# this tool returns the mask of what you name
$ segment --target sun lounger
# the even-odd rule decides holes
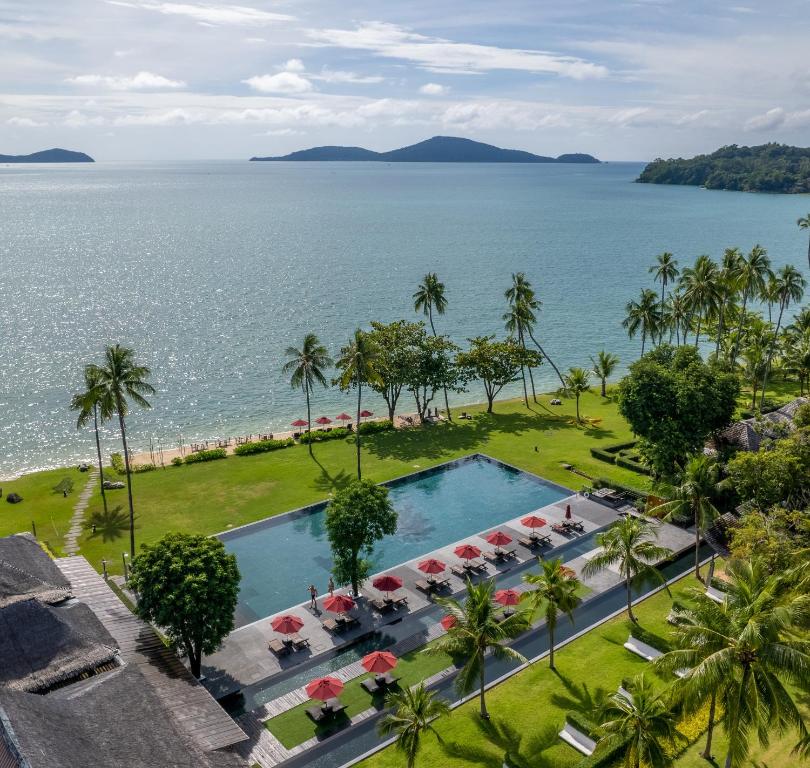
[[[295,633],[290,639],[292,645],[296,650],[300,650],[304,648],[309,647],[309,639],[301,636]]]
[[[330,618],[323,620],[322,625],[326,630],[333,633],[337,631],[340,626],[343,626],[333,618]]]
[[[432,592],[435,587],[435,583],[424,580],[417,580],[415,583],[416,588],[423,592],[428,593]]]
[[[394,604],[390,602],[380,599],[376,599],[371,601],[371,605],[373,609],[380,613],[384,613],[394,608]]]
[[[268,644],[268,649],[273,652],[276,656],[280,656],[285,655],[289,652],[290,648],[277,638],[272,638]]]
[[[366,679],[361,682],[361,687],[373,696],[374,695],[381,692],[384,688],[378,684],[374,677],[371,677]]]
[[[397,608],[402,607],[407,605],[408,601],[408,597],[404,595],[396,598],[386,598],[385,601],[390,604]]]
[[[339,714],[345,710],[348,706],[341,702],[339,698],[331,698],[324,703],[324,709],[333,715]]]
[[[663,655],[661,651],[637,639],[630,635],[624,645],[625,648],[648,661],[652,661]]]
[[[570,533],[567,527],[563,524],[559,523],[556,523],[551,525],[552,530],[557,533],[564,535]]]
[[[581,521],[570,521],[566,524],[569,528],[578,532],[584,532],[584,526]]]
[[[523,546],[529,549],[532,549],[540,544],[539,541],[530,537],[518,537],[518,543]]]
[[[315,724],[323,722],[331,716],[331,712],[326,712],[322,706],[314,706],[306,709],[306,714]]]
[[[706,596],[717,603],[721,604],[725,601],[726,597],[725,593],[710,585],[706,589],[705,594]]]
[[[585,756],[590,756],[594,751],[596,747],[596,742],[592,739],[575,728],[569,723],[566,722],[565,726],[559,733],[560,738]]]
[[[320,706],[314,706],[307,709],[306,713],[315,723],[319,723],[331,718],[335,717],[340,714],[346,709],[346,705],[336,698],[332,698]]]

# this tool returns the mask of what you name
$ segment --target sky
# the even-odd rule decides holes
[[[238,0],[238,4],[189,0],[0,0],[0,153],[19,154],[55,146],[85,151],[102,161],[155,161],[276,155],[311,146],[338,144],[388,150],[436,135],[460,136],[549,155],[584,151],[606,160],[649,160],[657,157],[690,156],[728,144],[759,144],[771,140],[807,146],[810,135],[810,17],[807,0],[714,0],[401,0],[397,2],[354,0]]]

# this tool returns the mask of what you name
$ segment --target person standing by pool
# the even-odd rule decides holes
[[[317,599],[318,593],[316,588],[314,584],[310,584],[309,589],[310,596],[311,600],[310,601],[310,608],[317,609]]]
[[[333,596],[334,590],[334,583],[331,574],[329,580],[328,585],[328,589],[330,597]]]

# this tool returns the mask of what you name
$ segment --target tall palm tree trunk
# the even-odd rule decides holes
[[[641,356],[643,357],[645,349],[646,337],[646,331],[642,331],[642,339],[641,352]]]
[[[550,670],[555,671],[554,654],[554,623],[556,622],[547,621],[547,625],[549,636],[549,666]]]
[[[104,485],[104,479],[103,464],[101,452],[98,422],[98,408],[95,403],[93,407],[95,440],[96,444],[99,473],[100,490],[103,503],[103,507],[105,514],[108,512],[107,500]]]
[[[490,716],[487,709],[485,695],[485,657],[484,652],[482,649],[479,653],[480,673],[480,715],[482,719],[488,720]]]
[[[740,317],[737,329],[737,335],[735,341],[731,363],[734,364],[737,359],[741,340],[742,330],[747,302],[748,294],[747,290],[743,292],[743,301],[740,313]]]
[[[702,578],[700,573],[699,550],[701,538],[701,530],[698,524],[697,518],[695,521],[695,577],[702,583]]]
[[[662,277],[661,304],[661,314],[662,322],[664,317],[665,309],[665,294],[667,282],[666,277]],[[659,341],[659,345],[663,343],[664,327],[663,321],[660,328]]]
[[[577,394],[575,400],[576,398],[576,418],[578,423],[580,423],[581,419],[580,418],[580,396],[581,395]]]
[[[305,385],[305,392],[307,408],[307,424],[308,446],[309,451],[310,455],[313,455],[313,451],[311,435],[311,416],[310,397],[309,386],[307,382]]]
[[[722,301],[719,309],[718,320],[718,326],[715,353],[716,358],[719,358],[719,354],[723,332],[724,309],[724,305]]]
[[[357,387],[358,389],[357,414],[355,435],[357,458],[357,472],[358,480],[361,480],[361,456],[360,433],[361,394],[362,386],[360,379],[359,372],[358,373]]]
[[[727,716],[731,721],[728,725],[727,732],[729,736],[729,741],[727,753],[725,761],[725,768],[732,768],[732,758],[733,740],[737,737],[740,713],[740,709],[750,673],[750,666],[746,664],[743,668],[742,677],[740,683],[739,694],[734,711]]]
[[[527,329],[531,339],[538,349],[543,357],[547,360],[554,370],[560,381],[564,389],[565,387],[565,382],[558,368],[550,357],[545,352],[543,348],[535,338],[530,327]]]
[[[780,303],[780,310],[773,340],[769,347],[769,352],[763,376],[762,391],[760,405],[761,410],[764,406],[765,396],[772,359],[774,354],[780,328],[783,317],[783,313],[787,303],[783,299]]]
[[[699,338],[701,330],[702,321],[702,317],[699,315],[697,324],[695,340],[695,349],[697,349],[699,344]]]
[[[452,423],[452,418],[449,406],[449,402],[447,388],[443,386],[443,391],[444,395],[446,412],[448,421]],[[437,337],[437,333],[434,325],[432,313],[432,305],[428,305],[428,312],[429,322],[434,337]]]
[[[711,759],[711,750],[715,716],[716,706],[716,693],[712,691],[710,702],[706,735],[706,744],[701,756],[707,760]]]
[[[537,399],[531,366],[527,366],[531,388],[533,396],[533,402],[537,403]],[[519,330],[519,341],[521,345],[524,350],[526,349],[525,337],[522,327]],[[524,389],[525,387],[525,379],[524,381]]]
[[[129,456],[126,437],[125,421],[121,413],[120,403],[118,408],[119,414],[119,423],[121,432],[127,481],[128,502],[129,508],[130,538],[130,556],[133,560],[135,556],[134,512],[134,507],[132,491],[131,472]]]

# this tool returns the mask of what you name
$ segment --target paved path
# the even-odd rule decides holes
[[[118,644],[125,663],[135,664],[179,725],[203,751],[211,751],[230,746],[245,740],[247,736],[191,674],[174,652],[165,646],[152,627],[135,616],[120,600],[104,580],[89,564],[83,556],[56,559],[56,563],[70,583],[74,595],[91,609]]]
[[[70,528],[65,537],[65,541],[64,550],[67,555],[75,555],[79,550],[78,539],[82,533],[84,518],[84,514],[87,508],[95,486],[99,478],[99,473],[97,468],[93,468],[89,473],[88,480],[75,505]]]

